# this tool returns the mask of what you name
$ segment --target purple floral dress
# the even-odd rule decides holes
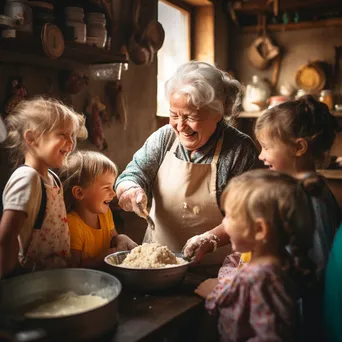
[[[296,315],[296,294],[294,285],[290,278],[278,265],[270,264],[264,264],[260,265],[248,264],[243,267],[232,276],[224,278],[220,277],[219,282],[214,290],[208,297],[206,301],[206,307],[209,313],[219,313],[219,319],[218,328],[221,340],[226,342],[231,341],[268,342],[293,341]]]

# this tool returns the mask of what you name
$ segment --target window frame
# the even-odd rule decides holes
[[[194,43],[193,45],[194,39],[194,19],[195,7],[194,7],[183,2],[179,0],[158,0],[158,2],[161,2],[167,5],[175,8],[182,11],[187,12],[189,16],[188,35],[189,46],[188,47],[188,59],[189,61],[193,59],[194,47]],[[158,115],[158,105],[157,103],[156,117],[164,121],[169,120],[169,116],[164,116]],[[157,64],[157,79],[158,77],[158,62]],[[158,87],[157,89],[157,94],[158,92]],[[158,55],[157,58],[158,60]]]

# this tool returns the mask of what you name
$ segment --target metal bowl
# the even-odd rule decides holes
[[[187,262],[183,264],[162,268],[132,268],[119,266],[130,252],[131,251],[120,251],[107,256],[104,260],[107,265],[108,272],[119,278],[123,285],[136,292],[151,292],[168,289],[177,285],[182,281],[186,273],[191,262]],[[178,257],[183,258],[182,253],[173,253]]]
[[[0,321],[17,331],[36,330],[39,336],[38,329],[42,329],[48,336],[48,340],[61,341],[91,340],[114,329],[117,322],[117,315],[118,297],[121,291],[121,283],[117,278],[107,273],[88,269],[61,269],[42,271],[31,273],[5,280],[0,281]],[[24,315],[27,309],[32,307],[33,303],[51,298],[70,291],[82,295],[95,294],[108,299],[108,303],[98,307],[79,313],[63,316],[43,318],[31,318]]]

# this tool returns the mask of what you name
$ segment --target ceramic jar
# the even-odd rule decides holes
[[[31,8],[26,2],[18,0],[19,1],[8,0],[7,1],[4,7],[4,14],[9,17],[13,18],[17,20],[18,24],[16,28],[19,31],[23,31],[32,33],[33,29],[32,24],[32,10]]]
[[[97,47],[104,48],[107,40],[106,19],[104,14],[102,13],[88,13],[87,16],[87,43],[91,45],[96,45]]]
[[[67,38],[77,42],[80,43],[84,43],[86,42],[87,30],[86,24],[84,22],[84,9],[79,7],[67,7],[65,8],[66,30],[66,34]]]
[[[268,83],[267,83],[260,78],[258,76],[254,75],[251,82],[247,85],[244,99],[243,100],[243,107],[245,111],[250,112],[256,112],[266,108],[268,100],[271,94],[271,89]]]

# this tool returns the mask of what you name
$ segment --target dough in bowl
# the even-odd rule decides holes
[[[177,257],[171,252],[167,246],[163,246],[157,243],[143,243],[143,244],[134,248],[127,256],[120,266],[132,268],[163,268],[183,264],[187,262],[181,258]]]

